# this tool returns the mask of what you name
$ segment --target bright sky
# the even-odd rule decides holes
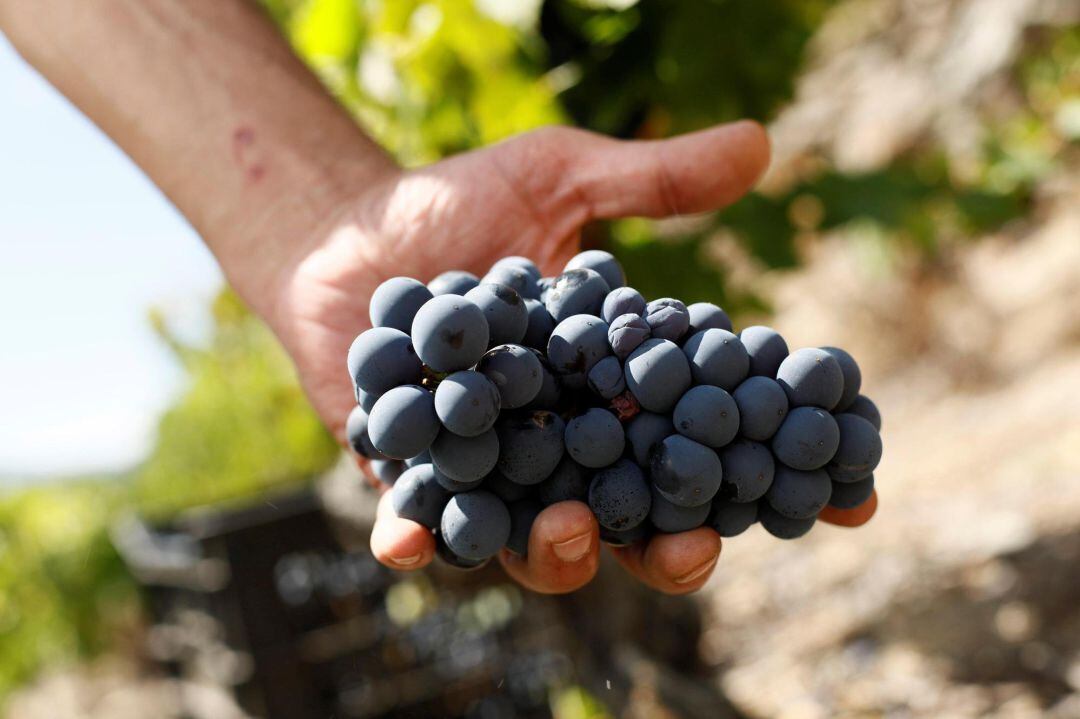
[[[180,370],[152,333],[146,317],[150,308],[159,305],[190,334],[205,331],[207,301],[222,280],[218,269],[192,229],[135,166],[108,139],[21,60],[0,35],[0,285],[0,484],[19,477],[125,468],[143,456],[152,440],[157,416],[181,387]]]

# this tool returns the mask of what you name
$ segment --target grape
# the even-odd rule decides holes
[[[427,287],[433,296],[452,295],[464,296],[468,291],[476,287],[479,283],[479,279],[471,273],[458,270],[451,270],[438,275],[428,283]]]
[[[487,349],[490,335],[487,321],[482,310],[471,301],[456,295],[440,295],[427,302],[418,312],[413,322],[412,333],[417,355],[427,365],[438,372],[451,372],[468,369],[477,363]]]
[[[853,482],[832,482],[832,493],[829,500],[829,505],[838,509],[852,509],[862,505],[869,499],[874,489],[874,475],[871,474],[864,478]]]
[[[370,459],[387,459],[372,443],[369,434],[369,415],[361,407],[357,406],[351,410],[346,422],[346,435],[348,443],[357,454]]]
[[[648,302],[644,317],[651,330],[651,336],[676,342],[686,333],[690,323],[689,314],[685,304],[674,298],[662,298]]]
[[[626,429],[626,437],[634,460],[641,466],[646,467],[650,465],[652,452],[662,441],[676,432],[670,417],[649,412],[641,412],[631,420]]]
[[[564,455],[562,459],[551,475],[538,486],[538,498],[545,506],[567,500],[585,501],[591,476],[588,470],[580,465],[569,457]]]
[[[440,525],[440,532],[450,550],[460,557],[473,560],[482,560],[494,555],[506,544],[511,528],[510,514],[505,504],[495,495],[482,489],[453,495],[443,511]]]
[[[556,279],[555,277],[542,277],[537,283],[540,293],[539,300],[546,305],[547,296]]]
[[[425,285],[414,279],[406,277],[395,277],[382,282],[372,294],[369,305],[369,314],[373,327],[390,327],[408,333],[411,329],[412,322],[417,312],[434,295]]]
[[[773,329],[765,326],[752,326],[744,328],[738,335],[749,356],[749,375],[754,376],[762,376],[775,378],[780,365],[789,353],[788,346],[782,336]]]
[[[380,395],[398,385],[418,383],[421,378],[422,367],[409,336],[402,331],[387,327],[367,329],[353,341],[348,353],[348,368],[355,386],[367,393]]]
[[[536,281],[538,278],[534,277],[523,267],[505,265],[500,267],[495,265],[481,280],[481,284],[500,284],[510,288],[519,294],[522,298],[539,299],[539,288]]]
[[[493,264],[489,271],[490,272],[507,266],[520,268],[525,270],[535,281],[541,280],[541,271],[533,261],[523,256],[508,256],[500,259]]]
[[[604,300],[602,308],[602,318],[609,323],[613,322],[615,318],[625,314],[630,314],[641,316],[646,312],[647,302],[637,290],[629,287],[619,287],[610,291]]]
[[[653,487],[649,518],[652,524],[657,530],[667,533],[675,533],[687,531],[699,527],[706,521],[711,509],[711,505],[707,503],[693,507],[684,507],[670,502]]]
[[[455,554],[447,545],[441,534],[436,533],[436,555],[446,564],[460,570],[470,571],[482,568],[490,562],[490,557],[482,560],[476,560],[466,559]]]
[[[716,448],[729,444],[737,435],[740,423],[738,407],[727,391],[707,384],[690,388],[680,399],[673,410],[673,423],[678,432],[702,444]]]
[[[555,409],[559,404],[561,393],[559,381],[544,354],[536,350],[531,350],[540,363],[542,371],[542,379],[541,388],[537,395],[528,406],[535,409]]]
[[[586,385],[588,373],[599,360],[610,353],[607,341],[607,324],[598,318],[587,315],[574,315],[559,322],[553,331],[547,347],[548,358],[555,373],[560,376],[562,384],[571,389],[583,389]]]
[[[404,460],[405,468],[410,468],[419,464],[427,464],[431,463],[430,453],[426,448],[423,452],[411,458]]]
[[[604,409],[593,408],[567,422],[565,432],[565,444],[568,455],[584,467],[597,468],[609,466],[621,457],[625,446],[625,437],[621,424],[614,414]]]
[[[880,432],[882,424],[880,412],[874,402],[864,395],[858,395],[852,404],[847,408],[846,412],[850,414],[855,414],[862,417],[871,423],[878,432]]]
[[[731,320],[725,311],[716,305],[708,302],[699,302],[687,306],[690,324],[688,334],[693,334],[706,329],[720,329],[731,332],[733,328]]]
[[[532,401],[541,390],[543,382],[543,368],[539,360],[532,351],[519,345],[503,344],[493,348],[482,357],[477,367],[477,371],[486,377],[497,387],[501,400],[501,408],[512,409],[522,407]]]
[[[493,426],[499,415],[500,401],[500,394],[496,386],[486,377],[478,372],[465,370],[452,373],[440,382],[434,394],[434,403],[436,412],[444,427],[451,432],[466,437],[472,437],[482,434]]]
[[[366,392],[358,387],[356,387],[357,401],[359,406],[366,412],[370,414],[371,409],[374,405],[380,395],[372,393]]]
[[[601,526],[611,530],[620,531],[630,529],[642,523],[649,513],[651,505],[651,492],[642,470],[630,460],[622,459],[611,466],[596,473],[589,485],[588,496],[588,503]]]
[[[824,347],[820,349],[831,355],[837,362],[841,369],[843,380],[843,389],[840,399],[831,410],[835,412],[843,412],[852,404],[859,395],[859,390],[861,386],[861,370],[852,356],[844,350],[836,347]]]
[[[781,465],[776,467],[773,482],[765,496],[765,501],[775,510],[783,516],[794,519],[806,519],[814,517],[828,504],[831,493],[831,481],[824,470],[800,471]]]
[[[792,409],[772,439],[772,450],[778,460],[789,467],[801,470],[814,470],[824,467],[832,458],[836,451],[839,441],[839,428],[834,418],[827,412],[817,407],[797,407]]]
[[[808,533],[816,521],[816,516],[803,519],[797,519],[786,517],[775,510],[764,501],[758,504],[758,520],[768,533],[775,537],[786,540],[795,539]]]
[[[487,320],[489,328],[489,346],[520,342],[524,336],[528,325],[528,312],[522,296],[512,288],[500,284],[482,283],[464,296],[480,308]]]
[[[599,529],[599,536],[602,541],[614,547],[626,547],[647,540],[651,535],[651,525],[647,522],[641,522],[641,523],[629,529],[623,530],[611,530],[601,525]]]
[[[843,375],[839,363],[829,353],[817,348],[803,348],[793,353],[783,360],[776,374],[777,381],[784,390],[792,407],[807,406],[821,407],[826,410],[831,410],[839,400],[843,392]]]
[[[775,463],[773,455],[767,446],[748,440],[739,440],[725,448],[720,454],[721,463],[723,470],[722,494],[732,501],[739,503],[752,502],[765,495],[772,483],[775,471]]]
[[[636,314],[628,313],[615,318],[608,329],[607,337],[611,349],[618,358],[624,360],[645,341],[651,337],[651,330],[644,318]]]
[[[404,471],[405,467],[403,462],[396,460],[373,460],[371,463],[371,469],[377,480],[386,486],[392,487],[396,481]]]
[[[749,370],[749,357],[745,348],[737,336],[728,331],[720,329],[707,329],[694,334],[686,341],[683,350],[689,362],[695,384],[713,385],[730,392],[746,378]]]
[[[388,458],[403,459],[413,457],[428,448],[439,432],[440,424],[435,410],[433,396],[425,389],[415,385],[404,385],[390,390],[381,396],[373,408],[368,423],[368,431],[372,444]]]
[[[711,511],[706,524],[712,528],[722,537],[727,538],[736,536],[742,533],[758,520],[759,503],[753,502],[739,503],[717,498],[711,505]]]
[[[541,482],[551,474],[562,458],[564,450],[563,437],[566,425],[559,416],[549,411],[537,410],[504,415],[496,425],[500,446],[500,454],[497,467],[506,478],[524,485],[532,485]]]
[[[751,376],[738,385],[732,394],[738,408],[740,417],[740,434],[746,438],[758,441],[766,441],[772,437],[785,419],[788,411],[788,402],[786,394],[775,380],[761,376]]]
[[[534,499],[525,499],[509,505],[508,509],[510,517],[510,532],[505,546],[511,551],[520,556],[527,555],[530,533],[536,518],[545,507]]]
[[[496,470],[489,474],[483,481],[483,488],[493,493],[501,499],[508,505],[523,499],[531,494],[529,487],[519,484],[508,479]]]
[[[721,485],[723,471],[719,457],[711,448],[677,434],[666,438],[658,445],[651,458],[651,475],[654,486],[669,501],[684,507],[696,506],[709,502],[717,493]]]
[[[475,480],[461,481],[454,479],[440,471],[439,466],[434,466],[434,474],[437,482],[449,493],[459,493],[472,491],[480,488],[483,484],[483,480]]]
[[[527,298],[525,302],[528,318],[527,329],[521,343],[528,347],[540,350],[546,349],[549,338],[555,326],[555,322],[541,301]]]
[[[451,495],[436,481],[433,466],[429,464],[420,464],[405,470],[398,479],[390,491],[391,495],[390,501],[396,516],[414,521],[430,529],[438,527],[443,510]]]
[[[621,362],[615,356],[607,356],[597,362],[589,372],[587,380],[589,387],[595,394],[605,399],[611,399],[625,391],[626,385]]]
[[[839,441],[835,454],[826,466],[826,471],[835,482],[853,482],[863,479],[874,471],[880,461],[882,454],[882,441],[877,431],[869,421],[857,415],[846,413],[834,415],[839,431]]]
[[[492,428],[481,434],[473,437],[462,437],[446,430],[442,431],[431,445],[429,450],[434,464],[438,471],[451,479],[461,483],[478,482],[488,475],[494,468],[499,456],[499,444],[497,434]]]
[[[573,257],[566,265],[565,271],[586,268],[597,272],[612,290],[625,285],[625,276],[620,263],[611,253],[600,250],[587,250]]]
[[[601,276],[591,269],[571,269],[557,277],[545,296],[545,307],[558,323],[577,314],[588,314],[599,318],[603,302],[610,289]]]
[[[669,413],[691,384],[691,371],[686,357],[677,345],[668,340],[653,338],[644,342],[628,357],[624,369],[628,388],[644,409],[659,413]]]

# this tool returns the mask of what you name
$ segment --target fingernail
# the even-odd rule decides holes
[[[590,551],[592,539],[590,531],[574,537],[568,540],[561,542],[552,544],[554,554],[563,562],[576,562],[585,556]]]
[[[400,558],[392,557],[391,560],[394,564],[402,566],[409,566],[418,562],[422,556],[422,552],[408,557]]]
[[[716,564],[718,557],[715,557],[694,569],[690,572],[678,578],[674,579],[674,584],[688,584],[700,578],[709,572]]]

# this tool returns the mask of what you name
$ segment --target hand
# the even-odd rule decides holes
[[[267,317],[295,360],[302,381],[317,411],[341,440],[344,421],[354,403],[343,361],[350,343],[369,324],[367,306],[371,292],[383,280],[400,274],[426,280],[447,269],[467,269],[481,276],[494,261],[509,254],[532,257],[546,274],[556,274],[579,249],[580,231],[589,220],[636,215],[654,217],[706,211],[728,204],[747,192],[768,164],[768,143],[760,126],[744,121],[661,142],[623,142],[568,128],[548,128],[415,170],[391,173],[350,202],[284,272],[276,303]],[[584,503],[566,502],[545,509],[534,523],[527,560],[504,551],[500,558],[507,572],[522,584],[539,592],[568,592],[585,585],[596,573],[600,545],[596,521]],[[645,546],[614,551],[620,562],[639,579],[662,591],[679,594],[696,590],[708,579],[720,552],[720,537],[709,528],[658,537]],[[434,537],[419,524],[394,516],[384,495],[372,537],[372,550],[382,563],[401,570],[419,569],[432,560]]]

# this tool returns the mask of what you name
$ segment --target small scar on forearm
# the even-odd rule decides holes
[[[232,140],[232,152],[234,161],[244,172],[246,178],[252,183],[257,182],[266,174],[266,167],[256,159],[254,147],[256,136],[253,128],[241,124],[234,130]]]

